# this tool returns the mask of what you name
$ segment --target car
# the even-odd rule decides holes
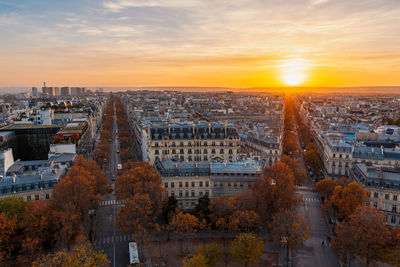
[[[122,164],[117,164],[117,168],[118,170],[122,169]]]
[[[115,181],[115,175],[112,176],[112,181]]]
[[[120,150],[117,150],[117,153],[120,153]]]

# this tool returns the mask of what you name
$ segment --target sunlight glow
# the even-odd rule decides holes
[[[278,67],[280,71],[280,78],[282,82],[289,86],[294,86],[299,85],[305,82],[308,77],[308,72],[310,65],[310,61],[300,57],[292,57],[285,59],[281,60],[281,61]]]

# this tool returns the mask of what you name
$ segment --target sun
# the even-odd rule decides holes
[[[280,71],[280,78],[282,82],[289,86],[296,86],[301,84],[305,82],[308,79],[309,60],[305,59],[301,57],[290,57],[280,61],[280,63],[278,67]]]

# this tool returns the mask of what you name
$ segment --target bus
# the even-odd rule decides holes
[[[138,252],[137,243],[135,242],[129,242],[129,250],[130,266],[140,266],[140,264]]]

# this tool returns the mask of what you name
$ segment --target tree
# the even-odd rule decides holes
[[[131,150],[129,148],[125,148],[127,149],[122,150],[120,154],[120,156],[122,163],[126,162],[131,159],[133,158],[133,154]]]
[[[256,206],[256,200],[251,190],[247,190],[245,191],[244,191],[234,195],[231,200],[235,210],[254,210]]]
[[[46,255],[40,258],[31,265],[34,267],[52,266],[85,267],[104,267],[109,266],[110,262],[105,254],[96,251],[87,243],[75,246],[72,250],[63,250],[53,254]]]
[[[373,207],[363,206],[359,206],[347,220],[337,225],[336,230],[336,235],[332,243],[332,247],[335,252],[342,262],[346,263],[356,256],[358,256],[366,261],[366,265],[367,267],[371,264],[382,259],[384,255],[391,237],[390,234],[389,228],[385,223],[385,214]]]
[[[180,242],[180,248],[182,255],[183,253],[183,247],[182,243],[185,236],[194,234],[200,227],[200,223],[198,219],[194,216],[190,214],[179,212],[171,218],[171,220],[168,226],[168,230],[173,232],[177,234]]]
[[[314,191],[319,193],[322,198],[327,200],[331,200],[330,199],[333,194],[335,187],[338,185],[344,186],[347,185],[347,180],[345,177],[341,177],[341,178],[337,180],[323,179],[318,182],[314,185]]]
[[[306,174],[304,170],[302,170],[302,167],[299,161],[290,157],[286,155],[282,155],[280,161],[285,164],[290,168],[293,173],[295,179],[295,183],[298,184],[303,184],[306,178]]]
[[[135,166],[131,169],[125,170],[121,175],[117,177],[115,184],[115,194],[118,199],[126,199],[131,197],[136,194],[148,194],[150,198],[152,205],[153,211],[155,216],[161,214],[163,200],[164,194],[165,189],[162,187],[161,182],[160,175],[153,166],[146,162],[135,163]]]
[[[261,228],[261,220],[259,215],[253,211],[243,210],[236,210],[229,218],[229,224],[230,224],[229,228],[233,231],[238,232],[253,233],[257,233]]]
[[[112,135],[110,131],[110,130],[105,129],[103,130],[102,131],[100,135],[100,138],[104,140],[107,140],[112,139]]]
[[[271,226],[272,232],[272,238],[275,244],[280,245],[284,244],[286,248],[288,265],[289,263],[289,252],[298,249],[303,246],[304,242],[309,238],[310,232],[308,223],[302,215],[292,210],[286,210],[278,213],[273,216]]]
[[[49,203],[43,200],[36,201],[29,201],[26,208],[26,211],[23,217],[24,225],[24,232],[23,230],[24,240],[22,246],[22,254],[31,262],[44,251],[55,248],[57,243],[58,230],[60,229],[59,218],[54,215],[56,215]]]
[[[21,198],[13,197],[6,197],[8,198],[1,199],[0,202],[0,213],[4,213],[8,218],[11,218],[16,217],[18,220],[22,218],[25,212],[27,202]]]
[[[264,249],[264,241],[253,234],[249,233],[242,233],[231,242],[230,249],[232,256],[236,261],[240,263],[244,263],[245,267],[247,267],[248,263],[257,262],[259,261],[259,256],[263,253]]]
[[[388,244],[387,249],[384,254],[383,259],[383,261],[391,265],[398,266],[396,267],[400,266],[400,227],[393,227],[391,228],[390,229],[390,236]]]
[[[193,254],[195,255],[190,255],[184,258],[183,265],[183,267],[208,267],[206,260],[206,257],[202,254]]]
[[[220,247],[217,243],[210,243],[204,245],[199,248],[197,253],[205,256],[206,261],[206,265],[207,267],[211,267],[215,266],[218,261],[218,260],[222,253],[222,249]]]
[[[201,197],[198,199],[198,203],[195,208],[194,211],[194,215],[200,220],[206,220],[208,223],[209,221],[209,216],[210,212],[209,207],[210,200],[207,193],[205,195]]]
[[[178,202],[175,196],[170,196],[164,208],[163,209],[163,216],[166,222],[168,223],[170,219],[170,218],[174,212],[178,209],[179,209]]]
[[[209,204],[210,215],[209,216],[211,221],[215,226],[217,222],[220,219],[228,220],[229,216],[232,214],[233,210],[233,205],[231,200],[225,195],[221,195],[212,199]]]
[[[5,213],[0,213],[0,265],[8,266],[16,263],[16,258],[21,248],[22,244],[21,231],[22,231],[21,226],[16,216],[12,216],[11,218],[7,217]]]
[[[333,194],[330,201],[336,210],[337,217],[343,219],[347,218],[353,213],[355,209],[363,204],[367,199],[367,191],[360,186],[357,182],[353,182],[344,187],[340,185],[336,186]]]
[[[256,200],[256,211],[260,216],[263,221],[267,220],[274,214],[283,210],[292,208],[297,203],[298,199],[294,187],[294,177],[292,172],[287,165],[281,162],[277,162],[272,166],[264,169],[263,177],[259,178],[252,187],[252,191]]]
[[[154,215],[152,207],[152,203],[148,194],[136,194],[127,199],[125,206],[121,208],[117,216],[117,223],[118,227],[121,231],[134,237],[140,248],[139,252],[142,251],[148,239],[152,232],[157,231],[159,227],[156,222],[156,218]]]

